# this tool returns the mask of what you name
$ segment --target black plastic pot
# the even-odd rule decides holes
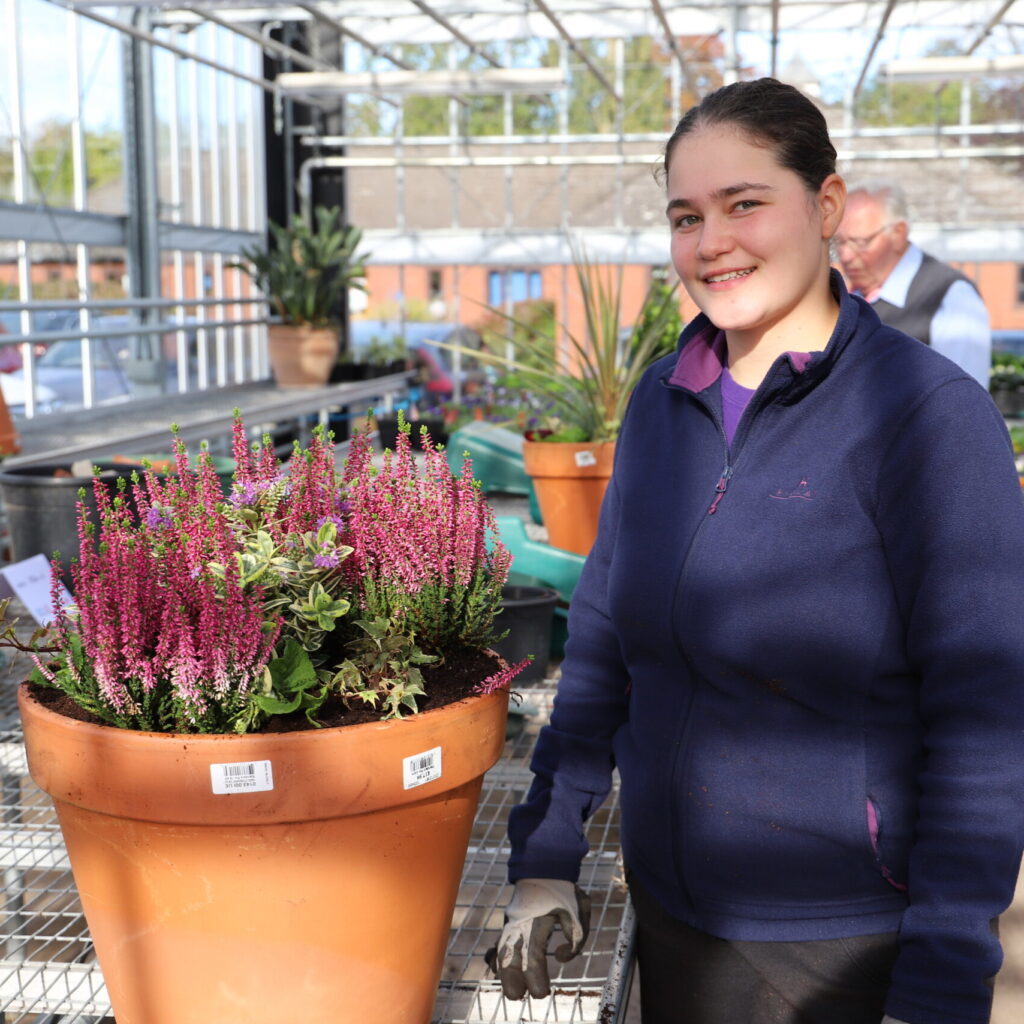
[[[367,363],[336,363],[332,368],[329,378],[330,383],[367,380],[371,377],[371,369]]]
[[[412,450],[422,450],[420,427],[426,425],[435,446],[447,444],[448,440],[448,434],[442,417],[425,416],[414,420],[409,420],[411,428],[410,438]],[[395,450],[397,441],[398,427],[397,416],[376,415],[375,419],[377,424],[380,447]]]
[[[5,469],[0,474],[0,498],[3,502],[9,534],[12,560],[17,561],[42,553],[49,559],[59,550],[64,584],[70,584],[69,568],[72,559],[78,556],[77,507],[80,487],[85,489],[85,502],[93,522],[99,524],[91,477],[71,476],[68,464],[53,463]],[[136,466],[126,465],[104,469],[99,476],[112,494],[117,493],[117,478],[129,478]]]
[[[511,665],[532,654],[534,660],[515,679],[513,686],[542,681],[546,676],[549,660],[554,612],[559,599],[558,592],[550,587],[522,585],[506,585],[502,591],[502,610],[495,620],[495,631],[509,630],[508,636],[494,646],[496,650]]]

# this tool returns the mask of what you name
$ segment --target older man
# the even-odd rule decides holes
[[[987,387],[991,360],[991,336],[988,312],[974,284],[965,275],[929,255],[910,242],[906,202],[900,186],[887,182],[870,182],[850,189],[844,217],[833,243],[848,286],[871,303],[883,322],[898,328],[941,352]]]

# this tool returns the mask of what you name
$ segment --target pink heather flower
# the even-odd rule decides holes
[[[528,657],[513,665],[507,665],[498,672],[488,677],[474,687],[473,693],[480,694],[490,694],[509,686],[512,680],[531,663],[532,659]]]

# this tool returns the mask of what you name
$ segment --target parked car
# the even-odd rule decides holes
[[[27,401],[27,384],[19,373],[0,372],[0,392],[9,411],[13,416],[25,416]],[[36,412],[41,413],[55,412],[61,407],[55,391],[43,384],[36,384]]]
[[[476,330],[457,323],[407,322],[376,320],[357,320],[350,323],[349,348],[354,360],[368,352],[375,343],[387,344],[404,339],[407,357],[413,367],[421,372],[419,385],[427,396],[440,402],[454,393],[456,381],[452,353],[431,343],[438,341],[448,342],[474,348],[480,348],[481,336]],[[489,379],[489,369],[468,358],[463,358],[460,379],[464,392]]]
[[[35,364],[37,388],[45,388],[51,402],[63,409],[81,408],[84,404],[82,346],[81,340],[76,339],[51,342]],[[121,339],[111,338],[92,338],[91,350],[93,364],[94,406],[128,401],[132,394],[131,384],[123,367]],[[24,369],[0,375],[0,379],[12,379],[24,383]]]

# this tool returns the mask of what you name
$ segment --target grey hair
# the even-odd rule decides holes
[[[887,221],[891,223],[900,221],[909,222],[909,212],[905,193],[902,187],[897,183],[888,179],[874,178],[849,186],[847,194],[848,200],[858,194],[865,194],[879,201],[883,206]]]

